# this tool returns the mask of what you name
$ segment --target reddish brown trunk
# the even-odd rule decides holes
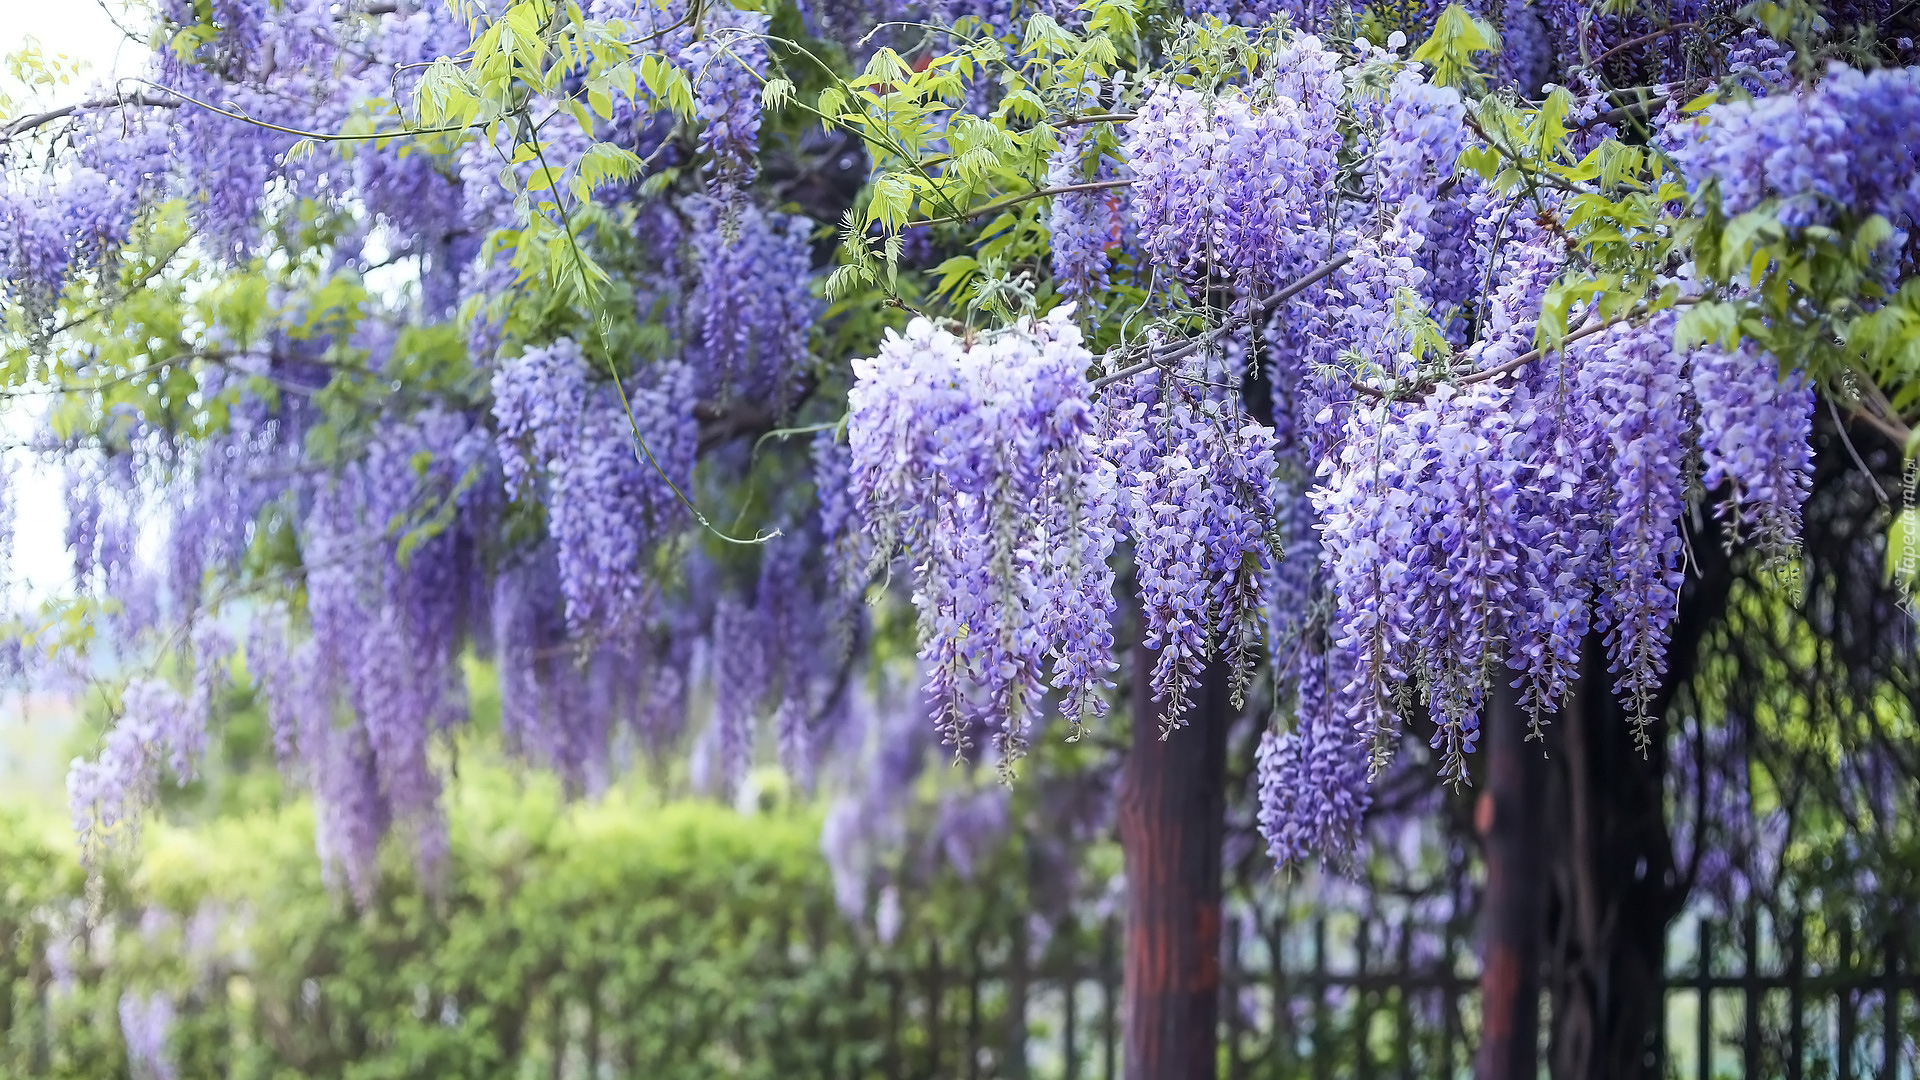
[[[1211,664],[1202,678],[1185,727],[1160,740],[1161,717],[1146,688],[1154,654],[1136,646],[1132,743],[1122,783],[1119,824],[1126,869],[1128,912],[1125,964],[1125,1076],[1132,1080],[1211,1080],[1215,1077],[1220,976],[1221,895],[1226,735],[1232,718],[1225,667]]]
[[[1485,774],[1475,816],[1488,872],[1481,912],[1482,973],[1481,977],[1482,1031],[1475,1072],[1477,1080],[1535,1080],[1538,1070],[1541,973],[1549,866],[1543,847],[1547,765],[1539,744],[1526,741],[1528,721],[1511,688],[1499,682],[1489,695],[1484,734]]]

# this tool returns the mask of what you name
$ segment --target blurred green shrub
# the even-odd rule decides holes
[[[174,1004],[169,1056],[177,1077],[546,1077],[614,1075],[668,1078],[857,1076],[882,1074],[889,1032],[901,1035],[888,980],[873,965],[881,954],[837,913],[813,815],[798,811],[746,815],[704,802],[657,803],[623,790],[592,804],[564,804],[550,784],[468,767],[452,798],[452,857],[437,890],[422,889],[397,856],[373,905],[360,911],[322,881],[308,808],[229,815],[185,829],[150,828],[136,866],[108,868],[91,898],[58,821],[0,811],[0,1076],[116,1077],[129,1075],[119,1016],[121,996],[161,995]]]

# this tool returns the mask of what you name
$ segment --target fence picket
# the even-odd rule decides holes
[[[1079,1080],[1079,1067],[1077,1029],[1077,1002],[1079,983],[1077,972],[1069,972],[1064,986],[1063,1019],[1063,1049],[1065,1080]]]
[[[1712,935],[1710,923],[1703,917],[1698,926],[1697,977],[1696,982],[1698,998],[1696,1065],[1696,1080],[1711,1080],[1712,1024],[1711,1006],[1712,984]]]
[[[1762,1001],[1759,980],[1760,969],[1758,949],[1758,913],[1750,909],[1745,916],[1742,926],[1742,989],[1744,1005],[1742,1050],[1743,1076],[1756,1077],[1761,1075],[1761,1053],[1760,1020]]]
[[[1791,979],[1789,989],[1789,1044],[1786,1080],[1803,1080],[1805,1047],[1805,1005],[1804,990],[1806,967],[1806,918],[1797,913],[1792,924],[1790,951]]]
[[[1369,1041],[1372,1012],[1372,999],[1367,987],[1368,964],[1370,948],[1370,921],[1364,917],[1359,920],[1356,938],[1356,973],[1354,1030],[1355,1034],[1355,1075],[1362,1080],[1372,1080],[1373,1064]]]
[[[1899,1016],[1900,985],[1898,972],[1900,959],[1895,930],[1888,930],[1883,939],[1882,985],[1883,1033],[1883,1061],[1880,1080],[1899,1080],[1899,1066],[1901,1043]]]
[[[1836,994],[1837,1017],[1836,1074],[1837,1080],[1853,1080],[1853,1066],[1852,1055],[1855,1036],[1855,998],[1849,980],[1852,970],[1853,927],[1851,917],[1847,915],[1841,923],[1838,936],[1840,981]]]
[[[1327,999],[1328,987],[1326,956],[1326,918],[1320,917],[1314,923],[1314,958],[1311,982],[1314,994],[1313,1009],[1313,1064],[1316,1080],[1330,1080],[1331,1071],[1329,1031],[1331,1027],[1330,1010]]]
[[[1401,1080],[1414,1080],[1413,1057],[1412,1047],[1416,1037],[1413,1030],[1412,1009],[1409,1000],[1410,989],[1404,985],[1397,989],[1395,1011],[1396,1054]],[[1414,971],[1411,956],[1412,925],[1409,919],[1402,927],[1399,939],[1397,962],[1400,973],[1407,976]]]
[[[1103,1074],[1104,1080],[1117,1080],[1118,1074],[1116,1059],[1118,1005],[1115,1000],[1119,980],[1116,942],[1117,934],[1115,922],[1109,919],[1103,932],[1101,952],[1102,1000]]]

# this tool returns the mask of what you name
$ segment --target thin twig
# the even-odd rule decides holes
[[[316,132],[279,125],[250,116],[238,110],[224,109],[179,91],[145,79],[136,78],[132,80],[155,88],[211,113],[273,131],[316,142],[344,142],[392,139],[463,131],[481,128],[495,122],[505,120],[506,116],[494,117],[466,124],[392,130],[355,134],[339,132]]]
[[[1192,355],[1227,332],[1229,325],[1222,326],[1163,352],[1155,353],[1149,348],[1148,358],[1091,381],[1091,389],[1096,392],[1110,385],[1161,366],[1178,361]],[[1253,314],[1265,314],[1351,261],[1351,254],[1343,253],[1320,264],[1306,274],[1270,296],[1258,305]]]
[[[1901,419],[1885,393],[1873,379],[1863,378],[1858,381],[1865,387],[1862,395],[1868,408],[1859,411],[1858,415],[1886,435],[1897,445],[1906,448],[1912,436],[1912,431]]]
[[[940,217],[910,221],[902,225],[903,229],[929,226],[942,223],[974,219],[1026,202],[1055,195],[1120,188],[1132,185],[1133,179],[1114,179],[1048,187],[985,204],[979,207]]]
[[[1603,332],[1622,323],[1654,312],[1644,307],[1638,306],[1631,310],[1607,320],[1586,325],[1570,333],[1555,346],[1548,349],[1535,348],[1495,367],[1475,371],[1456,379],[1445,380],[1456,386],[1470,385],[1495,379],[1543,358],[1551,352],[1564,351],[1565,347]],[[1352,388],[1357,393],[1380,400],[1403,396],[1395,389],[1382,390],[1356,382]],[[1441,380],[1419,382],[1405,390],[1406,398],[1422,394],[1438,385]],[[1699,302],[1703,297],[1677,299],[1671,306],[1677,307]]]
[[[1694,27],[1696,23],[1689,21],[1675,24],[1664,29],[1641,35],[1621,42],[1600,53],[1581,66],[1590,68],[1597,65],[1612,56],[1633,47],[1653,41],[1672,33]]]
[[[1826,395],[1828,407],[1837,431],[1849,456],[1859,470],[1869,481],[1882,505],[1891,505],[1891,499],[1858,452],[1846,430],[1846,425],[1840,415],[1836,404],[1830,395]],[[1864,416],[1862,412],[1856,412],[1855,416]]]
[[[1135,119],[1137,114],[1133,113],[1099,113],[1063,118],[1051,122],[1057,126],[1072,126],[1110,122],[1115,123],[1124,123]]]
[[[128,106],[151,107],[179,107],[180,102],[139,93],[131,95],[121,94],[113,97],[84,101],[39,113],[21,117],[0,128],[0,142],[10,141],[19,135],[58,120],[80,113]]]

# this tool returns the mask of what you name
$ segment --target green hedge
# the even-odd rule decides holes
[[[109,873],[96,885],[90,920],[83,881],[58,822],[0,812],[0,1021],[6,1032],[0,1075],[102,1078],[128,1075],[117,1012],[122,993],[165,993],[176,1005],[170,1052],[180,1077],[519,1077],[523,1076],[782,1077],[879,1075],[898,1014],[873,952],[835,910],[814,816],[796,812],[744,815],[706,803],[652,804],[632,793],[566,806],[548,785],[470,769],[452,799],[452,865],[436,897],[416,886],[397,861],[372,907],[360,912],[322,884],[307,808],[221,818],[189,829],[150,828],[137,866]]]

